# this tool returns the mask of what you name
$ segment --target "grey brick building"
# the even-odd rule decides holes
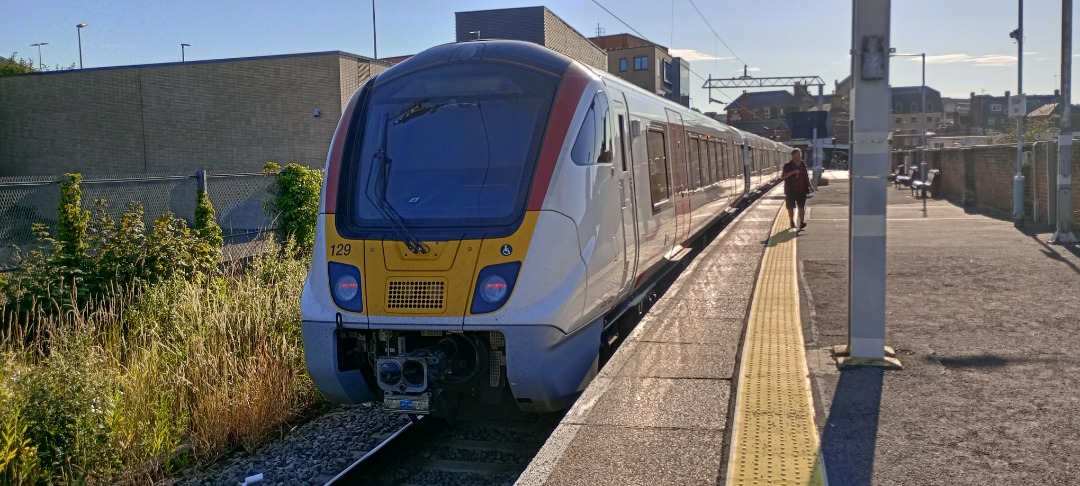
[[[51,175],[67,172],[94,174],[183,172],[204,169],[213,172],[259,171],[266,161],[299,163],[311,167],[323,167],[332,132],[348,99],[363,82],[388,68],[386,63],[339,51],[314,53],[47,72],[0,77],[0,176]]]
[[[477,38],[488,39],[504,39],[525,41],[539,44],[602,71],[608,71],[608,60],[606,52],[594,44],[545,7],[529,7],[463,12],[455,12],[455,37],[457,42],[472,40]]]

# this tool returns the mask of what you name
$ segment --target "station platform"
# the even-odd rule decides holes
[[[1080,361],[1074,353],[1080,340],[1080,249],[1047,244],[1052,227],[1016,229],[1007,215],[983,214],[946,201],[914,198],[907,189],[888,189],[886,344],[894,348],[903,370],[868,367],[838,368],[832,349],[847,342],[849,184],[845,172],[826,173],[824,183],[808,202],[808,227],[797,234],[789,228],[779,187],[746,211],[702,251],[658,301],[569,412],[517,483],[530,485],[743,484],[795,485],[1080,484]]]

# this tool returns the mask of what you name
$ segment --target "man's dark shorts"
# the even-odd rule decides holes
[[[793,209],[797,206],[802,210],[805,206],[807,195],[806,193],[795,193],[791,194],[785,194],[786,209]]]

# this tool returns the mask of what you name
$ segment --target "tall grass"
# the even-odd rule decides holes
[[[195,281],[173,279],[145,289],[140,295],[113,292],[104,300],[58,315],[39,314],[21,320],[18,313],[0,306],[0,316],[9,320],[0,348],[0,484],[65,483],[147,483],[193,461],[209,460],[233,447],[255,448],[282,425],[321,398],[305,373],[299,322],[299,299],[307,264],[294,259],[277,257],[291,250],[274,247],[242,269],[235,268],[218,276]]]

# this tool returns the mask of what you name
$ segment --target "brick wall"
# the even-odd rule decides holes
[[[549,10],[544,9],[544,45],[551,49],[602,71],[608,71],[608,57],[607,52],[600,48],[584,37]]]
[[[67,71],[0,78],[0,176],[50,175],[76,171],[86,174],[186,172],[201,169],[217,172],[259,171],[266,161],[293,162],[321,169],[343,104],[372,72],[380,72],[384,67],[369,68],[365,59],[339,52]]]
[[[1000,145],[932,150],[927,152],[928,169],[939,169],[936,197],[943,197],[960,205],[970,205],[1008,214],[1012,214],[1016,150],[1015,146]],[[1048,191],[1056,191],[1057,166],[1048,164],[1048,148],[1051,164],[1057,157],[1057,142],[1038,142],[1025,145],[1024,152],[1033,152],[1031,165],[1023,166],[1025,181],[1024,195],[1025,220],[1054,224],[1054,220],[1050,219]],[[1077,233],[1080,223],[1080,198],[1076,195],[1080,187],[1080,152],[1074,149],[1071,157],[1073,196],[1073,232]],[[914,161],[917,156],[908,151],[893,151],[892,156],[892,167],[902,164],[905,156],[910,155]],[[1049,165],[1050,177],[1047,172]]]

